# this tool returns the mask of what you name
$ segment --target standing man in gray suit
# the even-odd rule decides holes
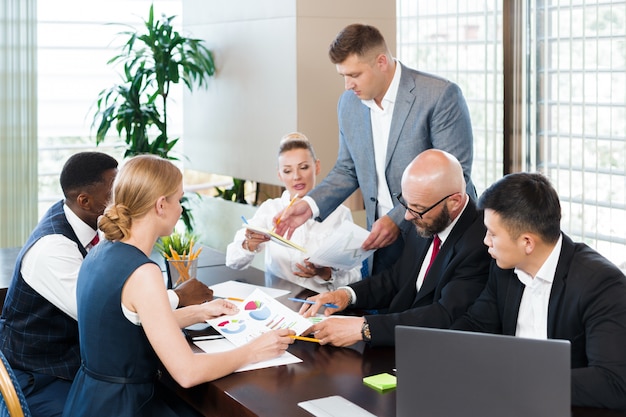
[[[275,232],[290,237],[294,230],[311,218],[321,221],[356,190],[360,188],[364,199],[368,228],[371,232],[363,245],[364,250],[376,249],[372,273],[381,272],[391,266],[403,250],[403,238],[399,235],[410,227],[410,222],[404,222],[404,210],[394,197],[400,193],[400,180],[405,167],[419,154],[425,150],[435,148],[447,151],[458,159],[462,166],[469,196],[475,199],[476,193],[471,177],[473,154],[473,137],[468,108],[459,87],[450,81],[408,68],[393,58],[381,33],[375,27],[359,24],[352,24],[343,29],[329,47],[329,57],[345,81],[345,90],[338,102],[339,144],[338,158],[335,165],[324,181],[284,213],[277,214],[275,222],[280,218]]]

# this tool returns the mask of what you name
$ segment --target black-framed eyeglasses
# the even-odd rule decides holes
[[[438,205],[456,193],[456,192],[444,197],[434,204],[426,209],[420,212],[417,211],[408,207],[408,205],[402,197],[402,193],[399,193],[396,197],[399,203],[410,213],[415,217],[421,220],[425,214],[430,211]]]

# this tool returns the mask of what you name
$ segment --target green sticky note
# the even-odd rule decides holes
[[[385,391],[391,389],[396,388],[396,376],[392,375],[388,373],[382,373],[380,374],[371,376],[363,378],[364,384],[379,391]]]

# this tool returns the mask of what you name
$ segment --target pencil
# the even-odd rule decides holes
[[[315,338],[301,336],[293,335],[288,336],[292,338],[292,339],[306,341],[320,343],[320,340]]]
[[[288,298],[288,300],[296,302],[298,302],[310,304],[315,304],[315,302],[311,300],[302,299],[298,298]],[[326,303],[322,306],[329,308],[333,308],[337,309],[339,308],[337,305],[329,303]]]
[[[294,203],[298,197],[299,195],[298,196],[297,192],[288,205],[283,211],[281,215],[277,220],[272,231],[275,231],[276,228],[280,222],[284,214]]]
[[[233,301],[242,302],[244,301],[244,299],[233,297],[228,297],[225,299]]]

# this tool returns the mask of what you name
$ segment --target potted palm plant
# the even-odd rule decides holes
[[[213,53],[203,45],[203,40],[183,36],[173,28],[172,23],[175,16],[163,17],[155,20],[153,7],[151,4],[148,17],[144,22],[142,30],[123,31],[118,34],[127,38],[121,49],[120,53],[108,61],[109,65],[122,64],[121,82],[101,91],[97,98],[92,126],[96,128],[96,145],[102,143],[113,125],[119,137],[123,137],[126,144],[124,158],[146,153],[155,154],[168,159],[179,159],[170,152],[180,138],[170,138],[168,134],[168,99],[171,86],[182,82],[191,92],[196,87],[206,87],[209,78],[215,75],[216,70]],[[188,208],[184,207],[182,219],[188,230],[192,230],[192,218]]]

